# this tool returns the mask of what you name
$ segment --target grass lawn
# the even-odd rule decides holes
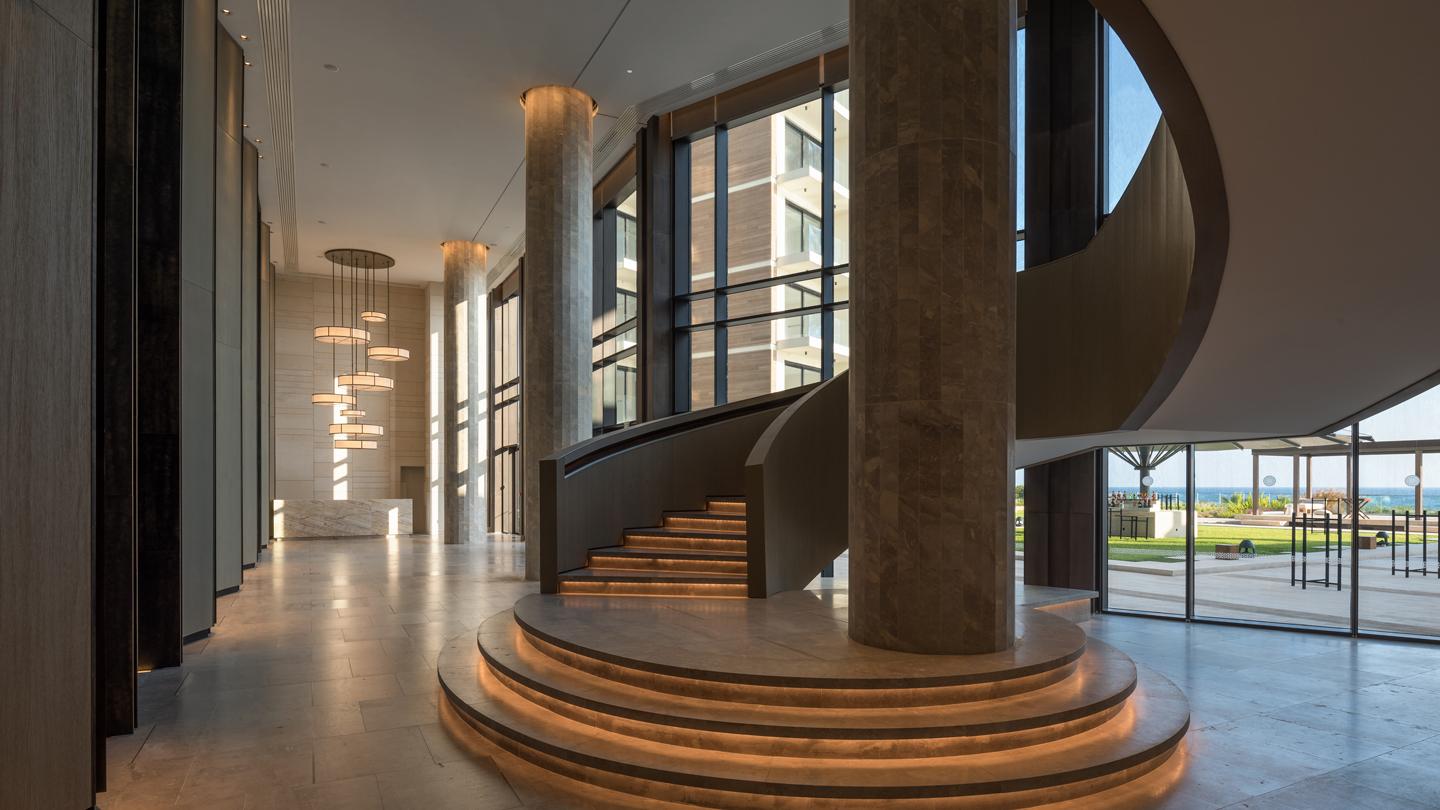
[[[1258,556],[1288,554],[1290,550],[1290,529],[1233,525],[1214,525],[1197,523],[1196,554],[1213,555],[1216,543],[1236,543],[1247,538],[1254,543]],[[1109,559],[1119,561],[1140,561],[1179,562],[1173,557],[1184,554],[1185,542],[1184,538],[1139,538],[1110,536],[1109,541]],[[1318,536],[1312,531],[1310,535],[1310,549],[1315,550],[1323,547],[1323,535]],[[1015,536],[1017,550],[1023,551],[1024,529],[1016,529]]]

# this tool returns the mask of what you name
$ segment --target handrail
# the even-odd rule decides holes
[[[538,528],[540,535],[541,589],[543,593],[557,593],[559,573],[585,566],[590,548],[618,545],[626,529],[654,525],[666,510],[703,507],[706,497],[738,495],[744,491],[744,460],[763,431],[777,415],[813,389],[812,385],[648,422],[582,442],[540,461],[540,510]]]
[[[755,444],[746,461],[747,533],[747,565],[750,597],[762,598],[778,592],[804,588],[820,571],[848,547],[848,449],[849,387],[848,370],[812,389],[772,421]]]
[[[778,403],[788,404],[798,399],[819,384],[812,384],[755,397],[732,403],[657,419],[577,443],[548,458],[564,465],[564,473],[568,476],[592,463],[648,442],[730,419],[746,414],[775,408]]]

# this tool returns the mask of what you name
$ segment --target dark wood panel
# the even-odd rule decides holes
[[[644,291],[640,321],[641,340],[638,353],[640,404],[640,419],[649,421],[675,413],[673,377],[674,373],[674,149],[667,118],[653,116],[637,136],[637,170],[639,179],[638,215],[641,237],[638,288]]]
[[[106,0],[101,13],[99,109],[100,164],[97,177],[98,271],[98,330],[97,339],[99,418],[97,525],[97,680],[100,697],[98,712],[105,735],[130,733],[136,725],[136,644],[135,579],[136,554],[135,427],[136,315],[135,242],[135,0]]]
[[[1096,510],[1099,494],[1098,465],[1103,460],[1097,458],[1100,451],[1092,451],[1025,469],[1025,584],[1092,590],[1096,588],[1094,562],[1098,549]]]
[[[6,289],[0,297],[0,446],[0,512],[0,646],[6,657],[0,701],[0,807],[79,809],[93,805],[95,769],[95,666],[94,645],[95,513],[94,458],[97,449],[95,333],[95,56],[89,38],[94,5],[64,25],[30,0],[0,2],[0,95],[6,108],[0,120],[0,261]],[[81,9],[78,1],[48,7]]]
[[[183,79],[183,7],[180,0],[137,0],[136,30],[147,45],[136,54],[136,121],[137,379],[144,382],[136,389],[137,457],[137,665],[143,670],[180,665],[182,656],[180,469],[180,255],[181,107]]]
[[[749,596],[760,598],[783,591],[802,589],[848,547],[848,474],[849,374],[844,372],[819,385],[780,414],[757,440],[746,461],[746,478]]]
[[[1087,248],[1018,275],[1017,371],[1017,438],[1025,439],[1119,430],[1130,419],[1159,377],[1180,334],[1187,307],[1195,255],[1195,234],[1189,190],[1169,130],[1161,123],[1124,197]]]

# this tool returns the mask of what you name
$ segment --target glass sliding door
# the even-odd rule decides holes
[[[1104,547],[1109,609],[1185,615],[1186,594],[1186,547],[1189,522],[1185,445],[1150,445],[1110,448],[1107,455],[1108,490],[1103,504],[1107,538]]]
[[[1348,444],[1342,435],[1198,445],[1196,454],[1195,613],[1197,617],[1348,629],[1350,592],[1354,585],[1350,572],[1346,490]]]
[[[1426,392],[1361,422],[1359,571],[1361,589],[1357,627],[1363,632],[1440,637],[1440,477],[1426,474],[1440,469],[1440,387]]]

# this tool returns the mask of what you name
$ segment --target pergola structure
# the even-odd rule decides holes
[[[1260,472],[1260,457],[1291,457],[1293,466],[1292,481],[1293,503],[1301,501],[1300,464],[1302,457],[1305,463],[1304,498],[1313,497],[1313,459],[1317,457],[1338,456],[1346,459],[1346,492],[1350,491],[1350,482],[1354,473],[1349,462],[1352,438],[1347,432],[1316,436],[1236,441],[1196,445],[1196,450],[1207,451],[1240,449],[1252,452],[1252,514],[1259,514]],[[1413,453],[1415,460],[1415,511],[1423,511],[1423,454],[1427,452],[1440,452],[1440,439],[1413,441],[1376,441],[1370,436],[1362,434],[1358,437],[1360,455],[1405,455]]]

